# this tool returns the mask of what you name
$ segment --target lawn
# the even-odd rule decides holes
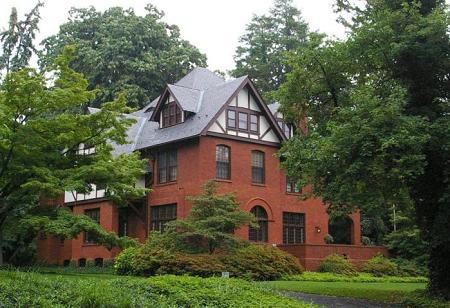
[[[363,282],[329,282],[307,281],[273,281],[271,282],[261,282],[261,286],[269,287],[278,290],[292,291],[317,294],[358,298],[390,303],[397,303],[402,302],[405,297],[410,293],[416,290],[424,290],[426,286],[426,283],[404,283],[382,282],[373,283]]]
[[[157,276],[149,278],[128,277],[97,273],[45,273],[10,271],[2,270],[0,274],[0,307],[7,307],[298,307],[303,308],[316,306],[283,297],[272,290],[261,285],[237,279],[209,278],[201,278],[182,276]]]

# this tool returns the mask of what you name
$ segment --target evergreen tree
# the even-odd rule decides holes
[[[292,0],[275,0],[273,8],[270,11],[269,15],[254,16],[251,22],[247,25],[246,32],[239,40],[240,46],[238,46],[234,57],[236,65],[236,68],[230,73],[236,77],[244,75],[249,75],[255,83],[258,88],[266,99],[270,99],[270,92],[277,90],[280,85],[284,80],[285,74],[291,70],[290,66],[285,64],[284,57],[285,53],[289,51],[293,51],[306,44],[308,28],[308,25],[303,21],[300,11],[293,5]]]
[[[213,253],[217,248],[229,249],[237,245],[240,241],[234,236],[234,231],[241,226],[250,224],[254,222],[254,216],[240,209],[239,204],[236,202],[234,194],[226,194],[220,195],[216,193],[217,187],[217,183],[212,180],[204,184],[204,193],[200,195],[187,198],[193,205],[186,219],[176,221],[171,224],[170,228],[176,235],[176,237],[193,249],[198,249],[204,247],[209,253]]]

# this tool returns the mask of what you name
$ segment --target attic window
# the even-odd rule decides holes
[[[182,111],[178,105],[174,102],[170,102],[163,107],[162,112],[162,126],[163,128],[171,126],[178,124],[182,122]]]

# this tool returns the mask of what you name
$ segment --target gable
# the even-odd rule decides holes
[[[233,95],[224,107],[220,110],[207,129],[207,134],[220,135],[227,137],[243,139],[247,139],[251,141],[275,143],[281,143],[283,139],[282,133],[280,133],[279,128],[270,112],[252,86],[250,80],[248,83],[241,87],[238,92]]]

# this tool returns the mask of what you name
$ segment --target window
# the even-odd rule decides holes
[[[267,213],[262,206],[256,206],[252,208],[250,212],[256,217],[257,223],[260,227],[258,228],[249,227],[249,240],[252,241],[263,242],[267,242],[268,240],[268,218]]]
[[[227,128],[233,130],[238,130],[243,132],[252,133],[259,133],[259,114],[256,112],[248,109],[236,107],[231,107],[232,109],[227,109]]]
[[[264,157],[264,153],[260,151],[252,151],[252,182],[258,184],[264,184],[265,180],[265,171],[264,164],[265,166]]]
[[[217,145],[216,148],[216,178],[219,179],[223,179],[228,180],[231,178],[230,173],[230,149],[228,146],[222,145]]]
[[[175,149],[170,151],[160,152],[158,155],[158,183],[164,183],[176,181],[177,177],[177,153]]]
[[[176,220],[177,216],[177,208],[176,204],[172,204],[170,205],[152,206],[151,209],[151,230],[159,231],[163,232],[164,230],[165,225],[169,222],[173,220]]]
[[[97,267],[103,267],[103,258],[95,258],[94,261],[94,265]]]
[[[251,114],[250,117],[250,131],[258,133],[259,129],[258,120],[259,122],[259,117],[257,115]]]
[[[291,125],[286,123],[285,123],[283,119],[278,118],[277,121],[277,122],[279,126],[282,130],[284,134],[287,138],[290,138],[291,136]]]
[[[304,214],[300,213],[283,212],[283,244],[295,244],[304,243],[304,234],[305,230],[304,225]]]
[[[248,115],[247,113],[239,112],[239,130],[248,130]]]
[[[232,110],[227,110],[227,124],[228,128],[236,128],[236,111]]]
[[[301,190],[299,186],[296,181],[291,178],[287,178],[286,181],[286,192],[291,193],[301,193]]]
[[[88,209],[84,211],[84,214],[99,224],[100,224],[100,209],[98,208],[94,208],[96,209]],[[84,243],[90,244],[94,242],[95,236],[94,234],[87,232],[85,232],[84,235]]]
[[[182,122],[182,111],[176,102],[170,102],[163,107],[162,112],[162,128],[166,127],[171,126],[178,124]]]

